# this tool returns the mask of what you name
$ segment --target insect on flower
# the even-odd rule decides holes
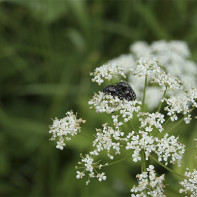
[[[121,100],[125,99],[129,101],[132,101],[136,99],[136,95],[135,93],[129,84],[125,82],[118,82],[120,83],[116,83],[109,85],[103,89],[103,92],[106,94],[110,94],[115,97],[116,95]]]

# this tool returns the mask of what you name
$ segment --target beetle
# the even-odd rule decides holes
[[[131,87],[127,82],[118,82],[120,83],[116,83],[109,85],[103,89],[103,91],[105,94],[109,94],[115,97],[116,96],[121,100],[125,99],[129,101],[134,101],[136,99],[136,95],[132,88]]]

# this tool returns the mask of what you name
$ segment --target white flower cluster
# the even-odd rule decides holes
[[[192,103],[192,107],[197,108],[197,89],[196,88],[194,89],[190,89],[187,94],[187,98],[188,97],[190,103]]]
[[[137,65],[133,68],[130,69],[133,74],[138,76],[139,77],[147,75],[148,76],[158,75],[161,71],[161,68],[155,58],[141,58],[137,61]]]
[[[161,72],[160,74],[155,77],[152,81],[152,83],[158,83],[161,87],[161,91],[163,91],[163,92],[167,89],[169,91],[173,91],[182,89],[182,84],[180,80],[176,77],[169,73],[166,74],[165,72]]]
[[[50,126],[50,130],[49,133],[52,133],[52,136],[50,140],[54,141],[57,137],[58,139],[56,148],[63,150],[63,149],[66,144],[65,145],[65,140],[67,141],[71,140],[71,136],[73,136],[77,134],[81,129],[80,125],[81,123],[85,123],[86,121],[81,119],[77,119],[76,115],[72,112],[74,111],[70,111],[66,113],[66,117],[63,118],[59,120],[56,117],[55,119],[52,126]]]
[[[86,182],[87,186],[90,181],[90,178],[98,178],[98,179],[100,182],[104,180],[106,180],[107,177],[106,177],[104,172],[100,173],[99,173],[94,169],[101,169],[103,165],[98,163],[99,162],[94,162],[94,159],[87,154],[85,157],[84,156],[83,158],[81,154],[82,160],[81,158],[81,162],[78,162],[79,165],[83,165],[84,167],[81,166],[80,168],[84,168],[84,170],[82,172],[78,171],[77,172],[76,178],[79,179],[83,178],[84,177],[86,172],[89,173],[88,176],[88,180]],[[76,167],[77,169],[79,168],[77,167]],[[107,165],[106,163],[105,165]],[[96,171],[96,175],[95,173]]]
[[[174,137],[176,136],[170,136],[169,138],[167,133],[163,138],[159,139],[158,137],[153,137],[152,135],[148,135],[148,133],[147,132],[139,131],[139,135],[135,135],[134,131],[130,133],[129,133],[127,137],[128,140],[126,148],[128,150],[133,150],[133,152],[132,157],[134,162],[140,161],[141,159],[141,151],[144,151],[146,160],[148,160],[151,152],[155,152],[157,154],[159,162],[160,161],[164,161],[166,166],[167,164],[168,166],[168,162],[175,164],[179,164],[177,165],[180,166],[183,155],[185,151],[185,145],[182,144],[178,142],[178,138]]]
[[[172,41],[168,42],[163,40],[154,42],[150,45],[144,42],[138,42],[133,44],[130,48],[132,54],[122,55],[109,61],[101,67],[95,69],[95,72],[91,74],[93,77],[93,81],[98,83],[99,85],[105,81],[103,80],[111,80],[113,76],[121,76],[125,77],[126,74],[129,74],[129,82],[134,89],[139,98],[142,97],[142,91],[144,83],[144,78],[142,77],[133,76],[133,72],[131,72],[136,66],[136,59],[141,58],[138,62],[139,66],[138,69],[143,68],[143,65],[150,65],[154,66],[158,72],[160,67],[156,66],[158,64],[156,58],[162,66],[164,66],[165,70],[173,75],[178,77],[183,83],[185,88],[195,88],[197,85],[197,67],[196,63],[190,60],[190,52],[186,43],[182,41]],[[150,85],[147,89],[147,98],[149,109],[153,109],[157,106],[160,101],[161,97],[160,89]],[[145,75],[145,69],[142,73],[136,72],[140,75]],[[149,58],[155,58],[154,61]],[[151,101],[153,97],[155,102]],[[148,73],[151,73],[150,69]],[[152,75],[151,78],[155,78]]]
[[[135,186],[130,190],[132,194],[131,193],[131,197],[146,197],[147,195],[149,196],[156,197],[160,196],[161,197],[165,197],[164,193],[164,189],[165,185],[163,183],[164,179],[165,181],[164,174],[159,177],[157,177],[155,172],[154,167],[153,165],[149,165],[148,169],[147,167],[147,172],[144,172],[141,174],[136,175],[136,177],[138,180],[138,185],[137,187]]]
[[[141,108],[141,101],[136,101],[138,100],[133,101],[129,101],[125,99],[123,100],[121,100],[117,97],[113,97],[112,95],[106,94],[102,92],[98,92],[98,94],[95,94],[91,100],[89,101],[89,105],[91,105],[90,109],[95,108],[96,112],[101,113],[105,112],[109,114],[113,112],[120,111],[120,113],[122,116],[125,122],[133,118],[133,113],[135,112],[139,112],[139,111]]]
[[[167,81],[169,86],[173,88],[171,89],[176,89],[180,87],[180,81],[184,83],[184,88],[188,89],[197,87],[197,67],[196,63],[190,60],[190,52],[186,43],[181,41],[172,41],[168,42],[162,40],[154,42],[150,45],[144,42],[138,42],[131,45],[130,49],[133,54],[122,55],[109,61],[101,67],[95,69],[95,70],[91,75],[93,76],[92,81],[97,82],[99,85],[103,83],[105,79],[110,80],[115,76],[125,77],[128,73],[129,82],[134,89],[139,98],[142,97],[142,91],[144,83],[144,78],[139,76],[133,75],[135,69],[135,74],[142,76],[146,74],[150,75],[148,80],[157,78],[157,83],[159,83],[162,87],[165,91],[165,87]],[[148,105],[149,109],[154,109],[158,104],[160,102],[161,96],[160,88],[153,86],[149,86],[147,89],[147,97]],[[160,63],[167,73],[171,73],[172,75],[164,74],[160,75],[159,72],[163,70],[159,67]],[[140,59],[136,65],[136,61],[139,57]],[[176,79],[172,76],[177,76],[178,78]],[[155,102],[151,101],[153,97]],[[155,73],[158,73],[157,77],[156,77]],[[159,60],[159,64],[158,63],[156,60]],[[151,71],[151,67],[154,68]]]
[[[168,134],[165,134],[165,136],[159,140],[158,141],[155,152],[158,156],[158,161],[164,161],[166,166],[167,164],[168,166],[168,161],[170,157],[170,161],[169,162],[173,164],[178,164],[176,165],[181,166],[181,160],[182,162],[183,155],[185,151],[185,145],[182,144],[178,142],[178,136],[176,139],[176,137],[172,135],[173,136],[168,137]]]
[[[190,89],[185,95],[177,96],[173,96],[173,95],[168,98],[165,98],[164,101],[166,101],[167,105],[164,109],[165,110],[168,112],[167,115],[170,116],[172,122],[178,119],[178,117],[177,115],[181,113],[182,114],[184,115],[184,120],[186,124],[189,124],[191,120],[191,116],[190,114],[192,106],[194,108],[196,108],[197,106],[197,89]]]
[[[167,42],[167,41],[162,40],[160,41],[153,42],[150,46],[145,42],[137,42],[130,46],[130,50],[136,58],[143,57],[153,57],[158,59],[160,63],[164,65],[167,71],[177,76],[184,82],[185,86],[185,87],[189,88],[196,87],[197,81],[197,67],[196,63],[190,60],[189,61],[190,56],[190,52],[188,47],[186,43],[182,41],[171,41]]]
[[[120,55],[120,56],[111,60],[106,63],[108,66],[108,64],[111,65],[111,64],[116,65],[119,67],[123,68],[123,70],[125,74],[128,73],[129,70],[135,65],[136,65],[136,62],[133,56],[134,55],[128,54],[123,54],[125,55]]]
[[[104,79],[110,80],[115,76],[121,76],[125,78],[126,77],[124,73],[124,67],[123,65],[111,64],[104,64],[103,66],[99,67],[97,67],[93,73],[90,73],[91,76],[93,76],[92,81],[98,83],[100,86],[104,81]]]
[[[103,150],[107,150],[108,154],[108,156],[110,159],[114,159],[114,156],[110,154],[110,151],[113,150],[115,151],[115,154],[120,154],[120,145],[121,137],[124,136],[124,132],[121,132],[119,129],[119,127],[116,127],[116,129],[112,129],[114,128],[108,126],[107,123],[103,125],[103,130],[101,129],[96,129],[97,133],[96,134],[96,138],[93,143],[93,146],[97,148],[93,151],[89,153],[96,156]]]
[[[188,168],[187,168],[185,172],[185,175],[186,179],[184,179],[184,180],[180,182],[180,185],[185,189],[180,189],[179,192],[182,193],[184,192],[187,196],[194,197],[196,197],[197,195],[197,170],[195,169],[194,168],[193,172],[190,172]]]
[[[134,162],[140,161],[141,159],[141,151],[145,151],[145,156],[147,161],[151,152],[155,151],[156,148],[155,143],[155,138],[152,136],[151,135],[149,136],[147,132],[139,131],[139,135],[133,135],[135,134],[134,130],[127,135],[127,141],[128,141],[126,146],[126,150],[133,150],[132,158]]]
[[[164,131],[163,130],[162,124],[164,123],[165,119],[164,120],[164,115],[158,112],[154,113],[150,113],[140,112],[142,113],[138,113],[139,118],[140,116],[139,120],[141,123],[141,124],[140,128],[144,128],[145,130],[145,131],[149,132],[153,130],[153,126],[158,129],[159,129],[160,132]]]
[[[170,98],[165,98],[164,100],[166,101],[167,105],[164,109],[166,112],[167,110],[167,115],[170,116],[171,121],[179,120],[178,119],[177,113],[178,114],[183,113],[181,114],[185,115],[185,121],[188,125],[189,124],[191,119],[190,116],[189,111],[190,113],[190,111],[188,103],[188,98],[185,96],[172,96],[174,95],[170,96]]]

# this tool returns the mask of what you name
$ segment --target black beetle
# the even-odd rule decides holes
[[[113,96],[119,96],[117,97],[121,100],[125,99],[129,101],[132,101],[136,99],[136,95],[132,88],[131,87],[127,82],[118,82],[120,83],[116,83],[109,85],[103,89],[103,92],[107,94],[111,94]]]

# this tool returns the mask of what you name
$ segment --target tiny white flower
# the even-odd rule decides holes
[[[54,141],[54,140],[58,139],[56,148],[63,150],[63,149],[66,144],[65,145],[65,140],[68,141],[71,139],[70,136],[73,136],[77,134],[81,129],[80,125],[81,123],[85,123],[85,120],[79,119],[77,119],[77,116],[71,111],[70,111],[66,113],[66,117],[63,118],[59,120],[56,117],[54,121],[53,120],[53,125],[50,126],[50,130],[49,133],[52,133],[52,136],[50,140]]]
[[[184,193],[191,197],[196,197],[197,195],[197,171],[195,168],[192,173],[191,171],[190,173],[189,169],[186,169],[185,173],[185,177],[186,177],[182,182],[181,180],[180,184],[183,188],[184,189],[180,189],[179,192],[180,193]]]
[[[104,180],[106,180],[107,177],[106,177],[104,172],[100,173],[99,174],[98,172],[97,177],[100,182]]]
[[[85,176],[86,175],[82,172],[77,171],[76,179],[77,178],[78,179],[82,179],[84,175]]]
[[[156,177],[156,172],[155,174],[154,166],[150,165],[149,166],[146,170],[148,171],[141,174],[136,175],[136,177],[138,180],[138,186],[136,186],[134,185],[132,189],[130,191],[132,192],[131,196],[141,196],[145,197],[147,196],[146,193],[151,196],[157,197],[158,196],[165,197],[164,192],[164,187],[163,181],[165,180],[164,175],[164,174],[159,177]]]

